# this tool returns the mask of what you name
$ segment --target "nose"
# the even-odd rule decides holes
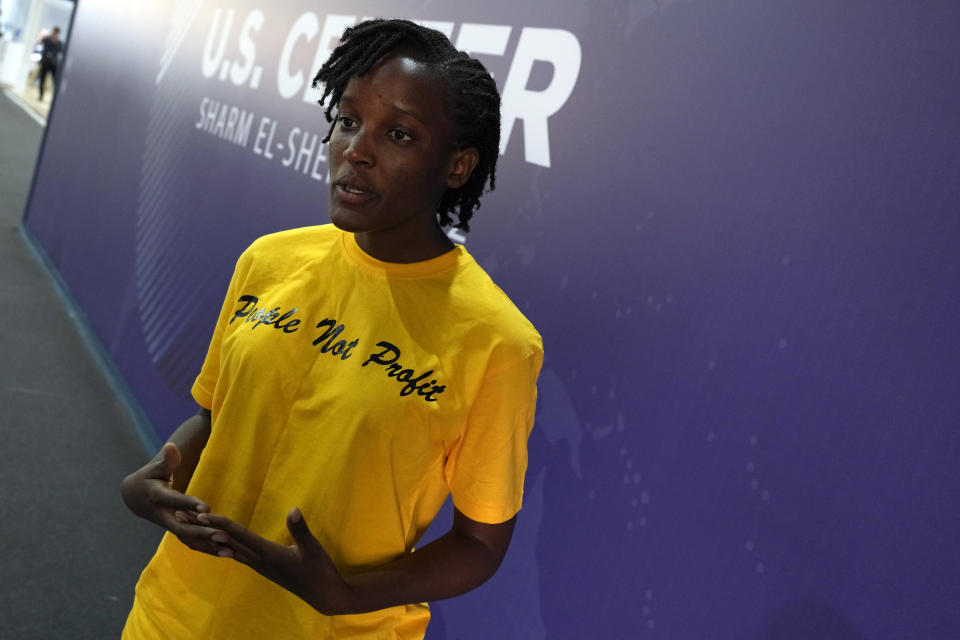
[[[353,132],[348,145],[344,148],[343,156],[350,164],[374,166],[374,155],[366,133],[361,128]]]

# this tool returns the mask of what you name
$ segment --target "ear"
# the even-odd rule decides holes
[[[457,189],[467,182],[476,166],[479,159],[479,154],[476,148],[469,147],[467,148],[454,151],[450,160],[446,183],[448,188]]]

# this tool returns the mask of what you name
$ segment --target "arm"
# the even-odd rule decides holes
[[[327,615],[365,612],[392,606],[453,597],[477,587],[494,574],[505,554],[515,525],[515,518],[493,525],[473,521],[460,511],[455,512],[453,526],[448,533],[423,548],[378,567],[342,574],[310,531],[298,508],[288,512],[286,524],[295,544],[284,546],[267,540],[220,515],[197,513],[195,521],[221,530],[212,539],[223,546],[215,553],[235,558]],[[484,488],[485,503],[505,505],[522,485],[526,441],[533,418],[535,393],[521,391],[533,388],[540,362],[538,352],[519,365],[504,370],[487,380],[485,396],[475,401],[476,410],[470,420],[477,428],[468,431],[448,458],[447,464],[454,464],[450,491]],[[520,394],[520,399],[514,402],[506,400]]]
[[[174,472],[172,488],[180,492],[185,490],[195,470],[202,452],[210,436],[211,422],[211,415],[210,410],[201,407],[196,414],[183,423],[170,437],[167,442],[172,443],[176,446],[180,454],[180,463]]]
[[[526,443],[532,425],[535,405],[535,383],[540,366],[542,350],[538,338],[528,357],[485,377],[480,390],[476,395],[464,435],[447,457],[445,471],[449,471],[448,485],[453,495],[473,495],[481,503],[507,505],[519,494],[526,465]],[[455,507],[452,527],[449,532],[424,547],[384,565],[345,576],[348,587],[347,612],[362,612],[396,605],[444,599],[465,593],[481,585],[496,572],[507,551],[516,522],[517,515],[499,524],[486,524],[473,520]]]
[[[210,433],[210,410],[201,408],[199,412],[187,420],[174,432],[155,457],[145,465],[125,478],[120,485],[121,495],[128,508],[136,515],[152,522],[173,533],[183,542],[195,550],[209,551],[216,546],[209,539],[214,530],[187,521],[184,512],[207,512],[210,508],[201,500],[183,493],[191,478]]]
[[[455,508],[453,527],[449,532],[413,553],[386,564],[345,578],[351,593],[348,613],[361,613],[397,605],[439,600],[457,596],[472,590],[484,583],[497,571],[507,551],[516,521],[516,516],[501,524],[487,524],[474,521]]]
[[[322,547],[311,533],[298,509],[294,509],[288,514],[287,525],[296,544],[284,546],[264,539],[223,516],[204,513],[197,516],[197,521],[220,530],[212,538],[222,546],[210,553],[234,558],[296,595],[325,615],[361,613],[398,605],[450,598],[467,592],[482,584],[496,572],[508,548],[517,516],[501,524],[484,524],[470,519],[456,509],[453,526],[448,533],[413,553],[380,566],[345,576],[340,573]]]

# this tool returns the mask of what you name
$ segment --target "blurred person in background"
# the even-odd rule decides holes
[[[44,86],[49,73],[55,85],[59,58],[62,48],[62,42],[59,38],[60,28],[55,26],[50,35],[42,38],[41,42],[39,78],[39,100],[42,101],[44,96]]]

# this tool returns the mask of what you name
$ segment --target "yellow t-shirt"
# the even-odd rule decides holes
[[[351,235],[326,225],[276,233],[259,239],[239,258],[204,364],[191,392],[199,404],[212,410],[212,432],[187,492],[208,502],[213,513],[222,513],[269,540],[292,545],[285,523],[286,513],[295,505],[342,572],[379,565],[411,552],[449,493],[458,509],[474,520],[490,523],[506,521],[519,511],[543,345],[539,334],[461,246],[429,261],[407,264],[384,263],[366,255]],[[124,639],[422,638],[429,616],[426,604],[401,606],[361,615],[327,617],[238,562],[193,552],[168,532],[140,579]]]

